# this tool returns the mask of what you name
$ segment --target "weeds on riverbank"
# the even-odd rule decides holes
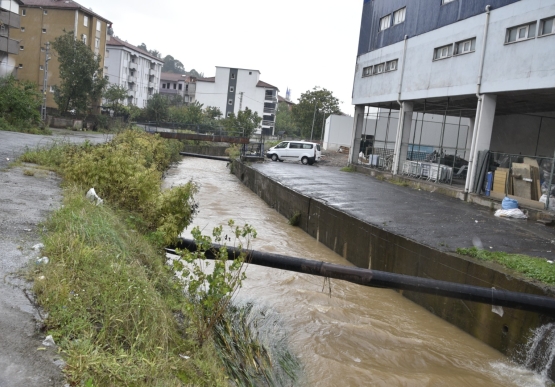
[[[526,277],[537,280],[550,285],[555,285],[555,267],[553,263],[549,263],[546,259],[517,254],[511,254],[503,252],[489,251],[473,247],[471,248],[458,248],[456,253],[463,255],[470,256],[485,261],[489,261],[498,263],[505,267],[522,274]]]
[[[346,166],[340,169],[340,171],[345,172],[350,172],[348,173],[356,172],[356,168],[354,166],[350,165],[349,165],[347,166]]]

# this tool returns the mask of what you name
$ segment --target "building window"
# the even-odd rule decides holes
[[[20,49],[21,51],[24,50],[24,46],[20,46]]]
[[[362,76],[364,77],[371,76],[372,74],[372,66],[367,66],[369,67],[364,67],[362,72]]]
[[[19,68],[21,68],[19,69],[23,68],[23,64],[20,63],[18,67]]]
[[[43,65],[39,65],[39,70],[44,70],[44,69]]]
[[[100,46],[100,40],[99,38],[95,38],[95,48],[99,48]]]
[[[26,16],[26,9],[21,9],[21,12],[22,16]]]
[[[163,90],[164,89],[166,88],[166,84],[164,82],[162,85]]]
[[[45,48],[43,47],[41,47],[40,50],[41,52],[45,52]]]
[[[390,27],[391,21],[391,15],[388,15],[381,18],[380,21],[379,31],[385,30],[386,29]]]
[[[234,91],[234,87],[232,86],[230,86],[230,90],[229,90],[232,94]]]
[[[43,10],[43,14],[46,15],[48,14],[48,10],[44,9],[46,10]]]
[[[105,58],[109,58],[109,52],[111,51],[107,50],[105,52]]]
[[[42,33],[46,33],[47,32],[46,28],[43,28],[42,31]]]
[[[398,59],[386,62],[386,67],[385,71],[392,71],[397,70]]]
[[[516,42],[518,41],[530,39],[535,37],[536,27],[536,22],[535,22],[524,25],[514,27],[507,29],[506,38],[506,43]]]
[[[475,51],[476,38],[472,38],[467,40],[455,43],[455,46],[454,55],[458,55],[473,52]]]
[[[86,34],[82,34],[82,40],[84,44],[87,44],[87,36]]]
[[[177,87],[175,83],[174,82],[173,86],[174,91]]]
[[[25,27],[21,27],[21,32],[25,32]]]
[[[231,99],[228,100],[228,105],[233,105],[233,100]]]
[[[231,73],[231,79],[235,79],[235,73]]]
[[[384,72],[385,70],[385,63],[383,63],[373,66],[373,74],[380,74]]]
[[[83,23],[86,28],[88,25],[88,20],[89,20],[88,16],[84,16],[84,20]]]
[[[452,56],[453,45],[452,44],[444,46],[440,47],[439,47],[434,50],[434,60],[437,60],[447,58]]]
[[[182,90],[182,86],[184,85],[180,84],[179,85],[179,90]]]
[[[442,0],[442,5],[445,4],[455,1],[453,0]]]
[[[52,86],[51,85],[49,89],[52,94],[54,91],[54,87]]]
[[[394,25],[399,24],[405,21],[406,9],[406,7],[405,7],[398,10],[393,13],[393,23]]]
[[[551,18],[541,20],[540,23],[540,28],[538,36],[542,36],[551,34],[555,33],[555,17],[551,17]]]
[[[98,19],[96,25],[96,30],[99,31],[101,31],[101,23]]]

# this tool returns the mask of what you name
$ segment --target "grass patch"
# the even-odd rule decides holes
[[[350,172],[348,173],[355,172],[356,172],[356,168],[354,166],[350,165],[346,166],[340,169],[340,171],[345,172]]]
[[[3,125],[0,125],[0,131],[6,131],[22,133],[30,134],[43,135],[52,135],[52,131],[48,128],[32,127],[20,127],[12,125],[8,125],[7,124]]]
[[[404,180],[396,179],[390,179],[389,182],[398,186],[407,187],[411,186],[410,185],[410,183]]]
[[[24,175],[27,176],[34,176],[35,174],[35,172],[31,170],[27,169],[26,168],[23,172]]]
[[[555,285],[555,265],[548,263],[546,259],[533,257],[525,255],[515,254],[511,254],[503,252],[488,251],[474,247],[470,248],[459,248],[456,250],[458,254],[469,256],[480,260],[494,262],[498,263],[505,267],[513,270],[521,274],[530,279],[534,279],[549,285]]]
[[[291,216],[288,221],[288,224],[294,226],[298,226],[300,223],[301,219],[301,215],[300,211],[295,211]]]

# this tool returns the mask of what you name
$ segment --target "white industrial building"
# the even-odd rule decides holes
[[[278,102],[277,99],[279,89],[278,88],[260,80],[260,71],[256,70],[225,67],[217,66],[215,77],[197,79],[195,97],[198,102],[202,104],[205,108],[210,106],[219,108],[226,118],[233,112],[236,116],[239,111],[247,109],[257,113],[262,118],[261,127],[257,132],[269,135],[274,135],[276,111]]]
[[[124,102],[128,105],[134,105],[140,107],[145,107],[150,96],[158,92],[160,84],[160,78],[163,61],[159,58],[148,53],[116,37],[112,36],[107,42],[106,47],[105,64],[104,75],[108,77],[110,84],[115,84],[127,88],[128,92],[128,99]]]
[[[478,166],[478,154],[484,150],[537,157],[553,157],[555,149],[555,8],[555,1],[535,0],[374,0],[364,2],[352,102],[355,106],[355,121],[352,131],[350,161],[356,164],[365,125],[365,116],[370,109],[378,108],[394,117],[388,124],[395,126],[392,149],[393,162],[391,168],[393,173],[400,173],[416,135],[418,117],[433,115],[452,117],[445,123],[468,119],[469,133],[466,145],[458,144],[456,149],[439,149],[448,153],[457,152],[467,160],[469,173],[466,178],[465,193],[479,192]],[[446,138],[447,126],[442,123],[442,129],[432,141],[444,148],[441,138]]]

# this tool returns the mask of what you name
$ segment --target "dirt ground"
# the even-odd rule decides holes
[[[340,168],[344,167],[348,165],[348,153],[342,153],[334,151],[328,151],[322,150],[322,158],[318,164],[324,166],[340,167]]]
[[[56,387],[65,385],[61,369],[63,363],[56,347],[42,345],[45,335],[40,330],[44,316],[35,306],[30,292],[31,284],[22,279],[22,273],[28,265],[36,265],[37,259],[41,257],[40,250],[32,249],[40,240],[40,222],[44,221],[49,213],[60,206],[61,200],[60,179],[55,174],[38,168],[32,165],[9,167],[10,162],[14,161],[27,147],[45,145],[53,141],[62,140],[74,142],[90,141],[96,143],[108,140],[105,135],[88,132],[74,132],[63,130],[55,130],[53,136],[42,136],[0,131],[0,302],[0,387]]]

